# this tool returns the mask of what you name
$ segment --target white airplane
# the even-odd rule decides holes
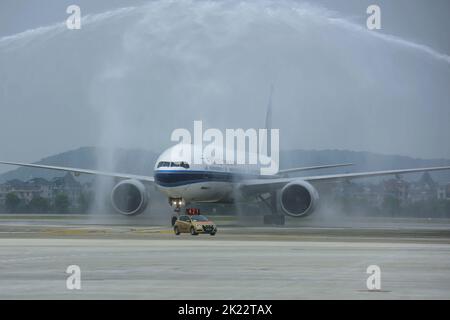
[[[218,164],[210,165],[199,165],[191,164],[191,159],[184,159],[174,155],[179,154],[178,149],[189,147],[196,149],[194,145],[189,146],[178,144],[162,153],[155,164],[153,177],[122,173],[108,172],[86,169],[14,162],[0,161],[1,164],[65,171],[77,174],[88,174],[112,177],[120,179],[111,191],[111,200],[114,208],[123,215],[137,215],[145,210],[149,202],[148,187],[153,185],[169,199],[169,203],[177,212],[185,205],[205,202],[226,203],[254,200],[258,199],[265,202],[272,210],[274,216],[280,215],[275,211],[279,204],[284,214],[294,217],[304,217],[312,213],[319,200],[319,195],[314,185],[315,183],[390,175],[431,171],[449,170],[450,166],[379,171],[310,176],[304,177],[285,177],[287,173],[318,169],[348,166],[352,164],[337,164],[279,170],[277,174],[271,176],[261,175],[257,166],[235,165],[222,165]]]
[[[15,162],[0,161],[3,164],[44,169],[58,170],[80,174],[89,174],[112,177],[120,179],[111,191],[111,200],[114,208],[120,213],[126,215],[137,215],[145,210],[149,202],[148,187],[153,185],[169,199],[169,203],[177,212],[182,207],[188,204],[205,202],[226,203],[255,200],[259,199],[269,205],[275,216],[278,201],[284,214],[294,217],[304,217],[312,213],[319,200],[319,194],[314,186],[316,182],[344,180],[388,175],[430,171],[449,170],[450,166],[379,171],[310,176],[306,177],[282,177],[287,173],[310,170],[348,166],[352,164],[341,164],[327,165],[280,170],[274,176],[260,175],[255,165],[249,168],[245,165],[192,165],[188,159],[173,156],[179,154],[178,149],[187,147],[178,143],[161,154],[156,163],[153,177],[85,169]]]
[[[227,203],[256,200],[262,201],[272,210],[272,215],[266,216],[264,221],[280,224],[284,224],[284,215],[279,213],[278,206],[285,215],[296,217],[305,217],[313,212],[319,202],[319,195],[314,185],[320,182],[327,182],[379,176],[432,171],[449,170],[450,166],[350,173],[325,175],[318,175],[303,177],[288,177],[287,174],[294,172],[348,166],[352,164],[339,164],[325,165],[279,170],[275,175],[261,175],[259,165],[207,164],[195,164],[191,162],[192,157],[186,158],[180,151],[184,148],[189,148],[193,154],[202,150],[196,145],[177,144],[161,154],[155,164],[153,177],[123,173],[108,172],[86,169],[14,162],[0,161],[1,164],[65,171],[77,174],[88,174],[112,177],[120,180],[113,188],[111,194],[111,201],[114,208],[121,214],[130,216],[142,213],[150,202],[148,188],[153,185],[168,198],[170,204],[178,213],[185,205],[205,202],[214,203]],[[266,117],[266,128],[270,128],[271,102]]]

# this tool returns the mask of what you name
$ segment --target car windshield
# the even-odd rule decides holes
[[[208,218],[204,217],[206,216],[200,215],[196,215],[198,216],[193,216],[190,218],[194,221],[208,221]]]

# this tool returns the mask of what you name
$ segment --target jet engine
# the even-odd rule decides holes
[[[124,215],[136,215],[142,213],[146,208],[148,204],[148,195],[147,190],[143,183],[137,180],[129,179],[131,180],[124,180],[118,183],[113,189],[111,193],[111,199],[113,207],[120,213]]]
[[[308,182],[301,180],[291,182],[283,187],[280,193],[280,197],[281,207],[285,214],[294,217],[304,217],[312,213],[319,200],[319,196],[317,190]]]

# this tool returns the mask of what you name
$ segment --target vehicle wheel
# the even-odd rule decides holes
[[[196,232],[194,227],[191,227],[190,230],[191,235],[198,235],[198,233]]]
[[[215,236],[216,232],[216,231],[210,233],[211,236]]]
[[[175,225],[174,230],[175,235],[180,235],[180,232],[178,227],[176,226]]]

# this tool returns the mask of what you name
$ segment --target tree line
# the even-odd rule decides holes
[[[335,209],[348,215],[353,216],[363,215],[364,216],[406,217],[444,218],[450,218],[450,201],[435,198],[431,199],[421,200],[413,202],[403,202],[397,197],[390,195],[385,195],[381,201],[380,205],[376,205],[367,199],[363,198],[356,198],[341,196],[335,197],[329,200],[329,203],[333,205]]]
[[[33,199],[27,203],[25,200],[21,199],[13,192],[6,194],[4,206],[0,208],[1,211],[8,213],[87,213],[90,206],[93,201],[93,193],[81,193],[75,203],[72,203],[68,195],[64,193],[57,194],[52,200],[39,196],[33,197]]]

